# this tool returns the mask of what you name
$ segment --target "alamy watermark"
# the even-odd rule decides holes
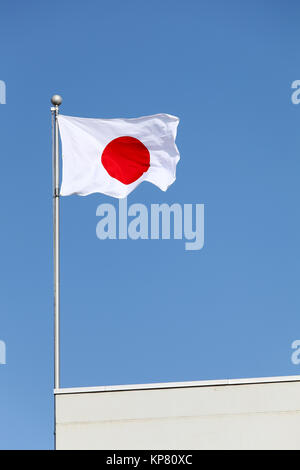
[[[299,365],[300,363],[300,340],[294,340],[292,344],[291,343],[291,348],[294,350],[291,356],[291,362],[295,365]]]
[[[123,240],[127,239],[136,240],[140,239],[145,240],[171,239],[180,240],[185,240],[185,249],[189,251],[192,250],[201,250],[204,245],[204,204],[182,204],[176,203],[169,205],[165,203],[161,204],[151,204],[149,210],[146,205],[138,203],[127,205],[127,199],[119,199],[118,215],[114,204],[106,203],[101,204],[97,207],[96,214],[100,219],[96,227],[96,235],[100,240],[111,239],[116,239]]]
[[[4,341],[0,340],[0,365],[5,365],[6,363],[6,345]]]
[[[300,103],[300,80],[294,80],[291,85],[291,88],[295,90],[295,92],[294,90],[291,96],[291,99],[292,103],[296,105]]]
[[[6,83],[2,80],[0,80],[0,104],[6,104]]]

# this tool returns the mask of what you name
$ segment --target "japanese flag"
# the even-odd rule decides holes
[[[179,118],[165,113],[149,116],[131,119],[100,119],[82,118],[59,115],[58,120],[62,146],[63,167],[62,182],[60,194],[64,196],[73,194],[86,195],[97,192],[118,198],[124,198],[144,181],[151,182],[165,192],[176,179],[176,166],[180,158],[175,142]]]

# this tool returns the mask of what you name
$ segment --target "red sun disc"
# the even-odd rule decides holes
[[[146,146],[139,140],[133,137],[127,136],[121,136],[109,142],[102,152],[101,161],[108,174],[122,183],[128,185],[140,178],[150,167],[150,153]]]

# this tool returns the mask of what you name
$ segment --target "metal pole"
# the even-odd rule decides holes
[[[54,107],[51,107],[52,117],[53,139],[53,237],[54,259],[54,389],[60,389],[60,250],[59,241],[60,243],[59,234],[59,151],[58,128],[58,120],[57,118],[60,104],[62,103],[62,98],[58,95],[54,95],[51,100]]]

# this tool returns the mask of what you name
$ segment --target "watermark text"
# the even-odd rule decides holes
[[[0,104],[6,104],[6,83],[2,80],[0,80]]]
[[[0,340],[0,365],[5,365],[6,363],[6,345],[4,341]]]
[[[299,365],[300,363],[300,340],[294,340],[292,344],[291,343],[291,348],[294,350],[291,356],[291,362],[295,365]]]
[[[204,204],[182,204],[176,203],[169,205],[165,203],[161,204],[151,204],[149,210],[146,205],[138,203],[127,205],[127,199],[119,199],[118,215],[114,205],[109,203],[100,204],[97,208],[96,216],[101,218],[96,227],[96,235],[100,240],[111,239],[118,239],[123,240],[127,239],[136,240],[140,239],[145,240],[169,240],[173,238],[175,240],[185,240],[185,250],[189,251],[194,250],[201,250],[204,245]]]

